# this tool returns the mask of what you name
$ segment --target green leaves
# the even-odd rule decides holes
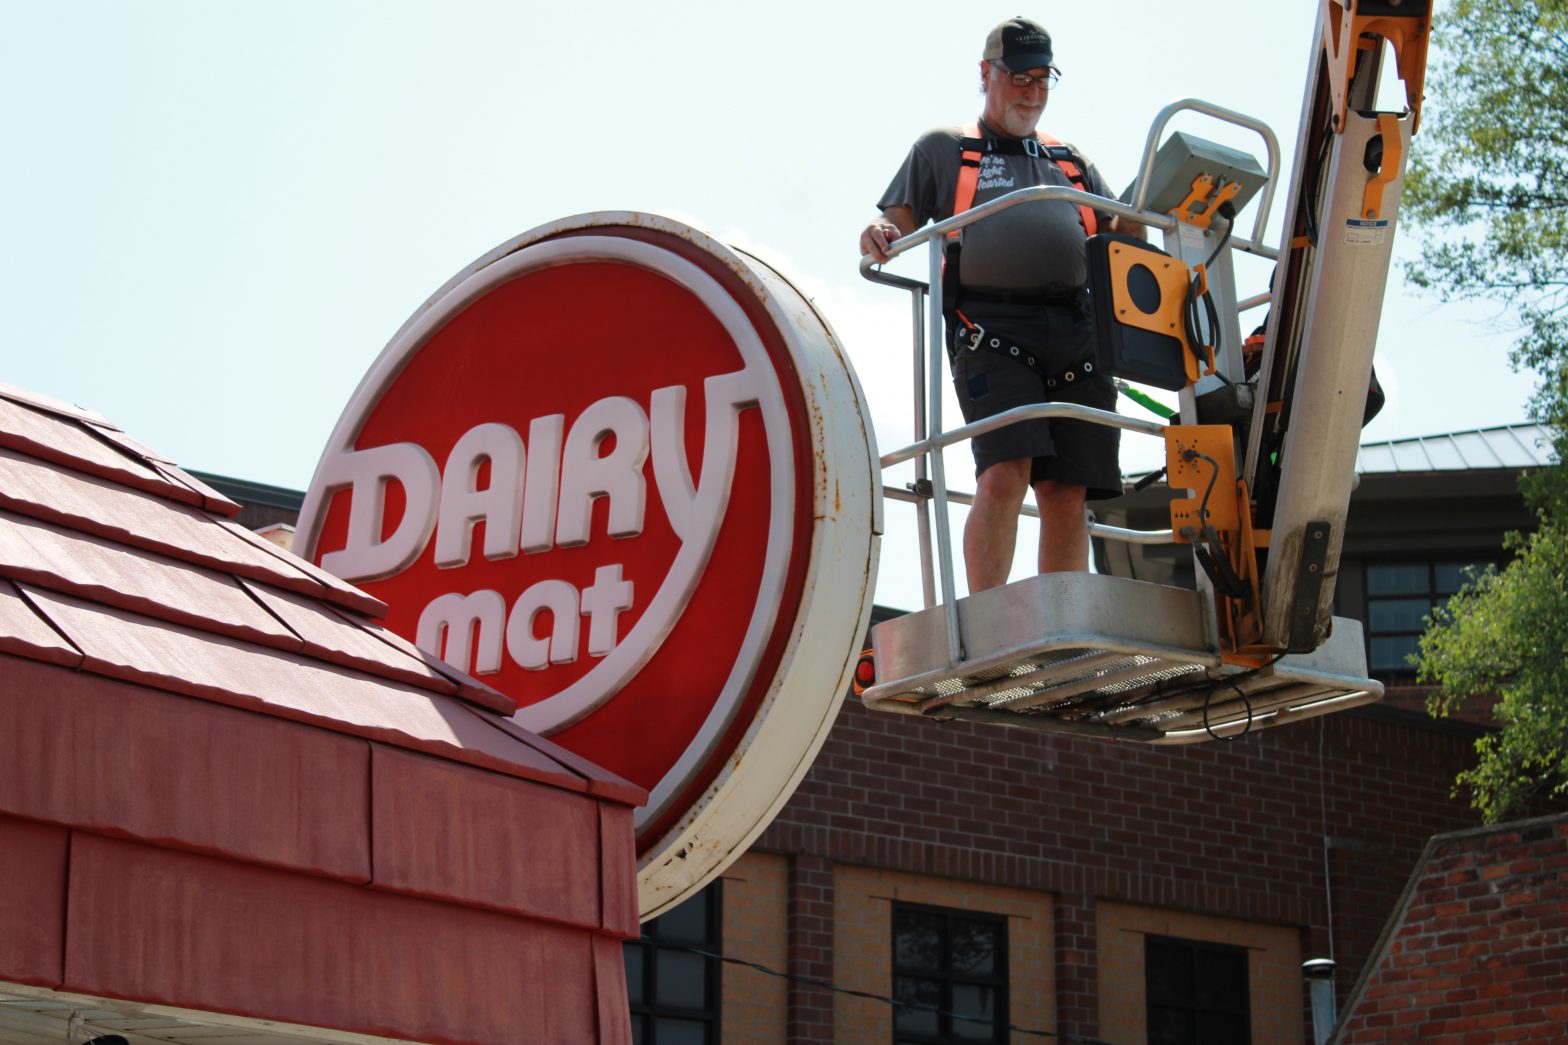
[[[1423,228],[1422,255],[1407,268],[1411,280],[1452,297],[1489,297],[1515,305],[1530,303],[1549,314],[1560,313],[1568,302],[1568,52],[1568,0],[1495,0],[1487,3],[1457,2],[1433,30],[1437,56],[1428,75],[1423,127],[1415,140],[1404,203],[1407,219]]]
[[[1493,710],[1502,730],[1478,741],[1479,764],[1460,774],[1456,783],[1471,793],[1473,803],[1489,821],[1501,820],[1540,792],[1556,797],[1568,796],[1568,673],[1563,670],[1568,637],[1568,530],[1549,522],[1529,538],[1514,537],[1516,556],[1502,571],[1484,575],[1438,610],[1422,642],[1418,661],[1419,679],[1441,685],[1428,704],[1433,714],[1448,714],[1465,701],[1501,697]]]
[[[1408,279],[1445,299],[1495,300],[1521,333],[1511,361],[1540,375],[1530,412],[1552,432],[1558,461],[1568,460],[1568,0],[1456,0],[1434,27],[1435,61],[1427,76],[1428,94],[1406,181],[1403,216],[1422,230],[1421,257],[1407,266]],[[1568,797],[1568,470],[1561,463],[1522,479],[1522,489],[1542,523],[1532,536],[1509,535],[1514,558],[1502,571],[1482,576],[1435,613],[1418,656],[1419,678],[1441,687],[1428,704],[1433,714],[1448,714],[1464,702],[1498,700],[1494,712],[1501,730],[1477,741],[1478,763],[1455,781],[1489,821],[1504,819],[1534,796]]]

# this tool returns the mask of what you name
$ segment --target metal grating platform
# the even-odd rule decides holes
[[[1335,617],[1332,638],[1313,654],[1288,656],[1265,668],[1249,670],[1223,664],[1211,635],[1206,604],[1198,592],[1114,577],[1071,572],[1034,577],[959,600],[958,611],[964,654],[959,664],[949,665],[945,613],[941,606],[887,621],[872,629],[877,681],[862,695],[866,706],[876,710],[1152,743],[1190,743],[1294,721],[1378,700],[1383,686],[1367,677],[1360,622]]]

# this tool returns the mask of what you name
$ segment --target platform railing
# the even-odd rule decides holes
[[[1023,407],[945,432],[942,417],[945,382],[945,337],[941,285],[944,240],[949,233],[1026,203],[1058,200],[1082,204],[1156,228],[1175,230],[1176,218],[1138,210],[1116,201],[1065,186],[1037,186],[1018,190],[893,241],[887,251],[890,260],[926,243],[930,245],[927,283],[883,271],[868,255],[861,258],[860,272],[868,280],[910,291],[912,299],[915,390],[914,401],[915,443],[881,456],[883,470],[907,461],[915,461],[916,490],[910,499],[916,504],[923,591],[927,607],[940,603],[946,613],[950,663],[957,664],[965,658],[958,616],[950,505],[955,500],[949,493],[942,450],[947,447],[1016,422],[1038,418],[1067,417],[1163,438],[1165,424],[1137,420],[1109,411],[1069,404],[1040,404]],[[1132,531],[1090,523],[1092,536],[1124,540]],[[887,486],[884,494],[904,493]],[[925,483],[930,485],[929,496],[922,492]],[[956,503],[973,503],[970,496]]]
[[[860,272],[867,280],[910,291],[913,321],[914,443],[880,457],[883,470],[913,460],[916,478],[913,491],[885,485],[884,496],[915,503],[925,607],[936,605],[938,584],[946,619],[950,663],[956,665],[965,659],[956,598],[950,503],[972,504],[972,495],[948,491],[943,452],[944,448],[1013,423],[1040,418],[1069,418],[1162,438],[1167,425],[1073,404],[1039,404],[1022,407],[945,432],[943,426],[945,333],[942,294],[943,245],[949,234],[1024,204],[1057,201],[1090,207],[1172,235],[1180,225],[1175,217],[1142,209],[1159,139],[1170,119],[1180,111],[1195,111],[1257,132],[1265,140],[1268,157],[1267,180],[1251,240],[1231,239],[1231,247],[1276,260],[1280,253],[1260,243],[1278,175],[1279,149],[1272,131],[1259,120],[1195,99],[1174,101],[1159,112],[1147,137],[1134,205],[1065,186],[1037,186],[1020,189],[897,239],[887,247],[889,261],[921,245],[928,245],[928,279],[924,282],[887,272],[867,254],[860,260]],[[1171,531],[1138,531],[1089,522],[1090,536],[1146,544],[1171,543]],[[1270,300],[1265,293],[1245,302],[1249,308]]]
[[[1278,261],[1280,251],[1263,245],[1264,231],[1272,206],[1280,165],[1280,150],[1276,136],[1266,123],[1253,117],[1195,98],[1188,98],[1170,102],[1156,115],[1147,136],[1132,206],[1141,209],[1146,204],[1158,146],[1164,130],[1174,116],[1185,111],[1195,112],[1257,133],[1264,140],[1267,157],[1266,178],[1250,240],[1233,237],[1231,243],[1234,248]]]

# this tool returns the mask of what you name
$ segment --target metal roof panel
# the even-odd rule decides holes
[[[1362,473],[1371,472],[1388,472],[1396,470],[1394,466],[1395,459],[1391,449],[1386,445],[1363,445],[1358,452],[1357,471]]]
[[[456,694],[457,685],[419,659],[408,656],[360,628],[356,624],[332,612],[323,602],[253,581],[241,579],[239,583],[264,607],[305,642],[305,652],[319,659],[410,683],[435,692]]]
[[[189,504],[179,503],[0,447],[0,508],[182,560],[258,579],[293,590],[341,601],[355,609],[384,608],[384,604],[333,578],[331,586],[316,577],[319,571],[248,531]],[[228,535],[237,533],[242,539],[229,539]]]
[[[42,614],[86,655],[83,670],[300,721],[580,791],[588,789],[584,778],[529,746],[485,724],[456,700],[401,682],[377,678],[344,667],[160,621],[130,612],[23,585],[19,588]]]
[[[214,540],[213,518],[192,505],[177,503],[94,476],[0,448],[0,507],[143,548],[160,551],[179,558],[250,570],[266,575],[281,573],[272,557],[260,554],[237,542]]]
[[[100,414],[77,405],[40,393],[0,381],[0,398],[23,404],[74,419],[113,427],[110,421]]]
[[[162,485],[166,480],[139,458],[106,443],[79,423],[0,397],[0,442],[86,470],[113,474],[124,479]]]
[[[1361,444],[1356,469],[1361,473],[1427,472],[1510,469],[1544,467],[1555,463],[1549,432],[1538,424],[1518,424]]]
[[[82,663],[83,655],[62,637],[50,623],[36,612],[22,596],[19,590],[6,580],[0,580],[0,652],[12,653],[74,668]]]
[[[1524,468],[1536,465],[1538,461],[1533,447],[1529,445],[1520,430],[1510,429],[1491,433],[1482,433],[1488,436],[1491,447],[1506,467]]]
[[[1449,436],[1465,463],[1467,470],[1482,470],[1503,467],[1503,462],[1489,439],[1480,431],[1456,433]]]
[[[1396,471],[1407,472],[1419,472],[1432,470],[1432,462],[1421,439],[1413,439],[1392,444],[1390,448],[1394,459],[1394,467]]]
[[[631,805],[641,805],[647,803],[648,795],[643,788],[620,777],[550,740],[523,728],[508,718],[487,717],[483,720],[515,739],[532,747],[551,759],[571,768],[588,779],[591,793]]]
[[[0,809],[26,818],[287,867],[306,873],[365,883],[371,876],[370,836],[366,815],[371,782],[369,742],[359,738],[100,676],[15,658],[0,658],[9,686],[0,688]]]
[[[1463,470],[1466,466],[1464,458],[1452,439],[1444,435],[1421,440],[1427,452],[1430,469],[1435,471],[1454,470]]]
[[[239,514],[242,509],[240,505],[185,471],[172,464],[164,462],[152,462],[152,466],[169,482],[189,490],[198,496],[203,507],[212,512],[231,518]]]
[[[600,927],[599,805],[558,789],[379,745],[372,745],[372,773],[376,783],[371,806],[374,876],[378,888],[456,900],[595,929]],[[461,864],[451,861],[447,853],[430,845],[422,825],[441,822],[443,837],[468,856]],[[551,867],[551,874],[519,874],[520,867]]]
[[[422,650],[402,636],[385,628],[375,621],[355,615],[352,622],[366,634],[421,662],[453,683],[459,696],[478,706],[486,708],[508,717],[517,710],[519,704],[510,697],[459,670],[426,651]],[[334,607],[330,610],[342,617],[347,612]]]
[[[301,641],[268,612],[228,574],[0,510],[0,575],[180,623],[288,649],[300,649]]]
[[[276,560],[275,569],[279,569],[285,578],[298,578],[298,584],[272,579],[274,583],[320,597],[367,616],[379,618],[385,615],[387,608],[385,603],[306,560],[296,556],[256,533],[228,519],[217,520],[219,526],[260,553]],[[264,580],[272,578],[258,577]]]

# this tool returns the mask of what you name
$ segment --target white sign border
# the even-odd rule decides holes
[[[342,447],[352,447],[364,420],[413,355],[407,348],[421,328],[426,337],[446,319],[451,298],[480,271],[545,239],[602,227],[633,227],[680,237],[728,268],[754,293],[789,351],[804,393],[812,456],[812,531],[809,549],[794,549],[805,558],[806,577],[794,621],[770,621],[770,628],[789,628],[779,665],[748,728],[702,796],[646,853],[638,868],[641,917],[652,918],[674,906],[716,877],[754,841],[792,794],[834,723],[870,617],[882,524],[881,475],[865,397],[839,341],[808,299],[783,277],[756,258],[739,254],[696,229],[666,218],[637,212],[605,211],[559,219],[518,236],[476,260],[436,292],[404,323],[361,381],[328,440],[321,462]],[[313,483],[301,512],[297,536],[303,555],[312,555],[328,501]],[[726,730],[733,707],[720,721],[718,704],[699,734],[715,740]],[[686,787],[657,788],[666,803]],[[639,824],[657,814],[657,799],[644,809]],[[783,368],[769,364],[768,374],[777,381]],[[676,768],[698,747],[694,741]],[[594,238],[575,234],[560,242]],[[687,770],[706,768],[705,760]]]

